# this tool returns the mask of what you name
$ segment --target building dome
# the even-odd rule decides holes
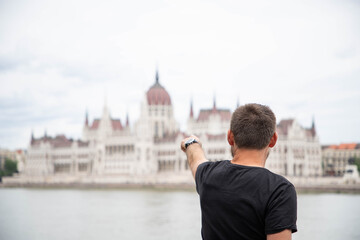
[[[147,101],[149,105],[171,105],[171,101],[170,96],[163,86],[159,83],[159,79],[158,72],[156,72],[156,80],[155,84],[150,87],[146,94],[147,98]]]

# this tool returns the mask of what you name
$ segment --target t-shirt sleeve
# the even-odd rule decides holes
[[[297,231],[296,221],[297,219],[297,198],[295,189],[292,184],[285,184],[276,189],[270,198],[268,206],[265,217],[265,233],[270,234],[277,233],[287,229],[291,230],[293,233]]]
[[[207,162],[201,163],[198,167],[196,171],[195,176],[196,189],[199,194],[202,187],[203,181],[207,174],[207,170],[212,163],[213,162],[208,161]]]

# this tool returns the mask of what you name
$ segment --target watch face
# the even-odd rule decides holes
[[[190,145],[194,143],[197,143],[197,141],[193,138],[188,140],[185,142],[185,149]]]
[[[190,144],[194,142],[195,141],[197,141],[193,138],[188,140],[187,140],[185,144]]]

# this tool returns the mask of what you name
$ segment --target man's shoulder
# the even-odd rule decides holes
[[[228,160],[221,160],[219,161],[208,161],[201,163],[198,167],[198,168],[203,167],[212,167],[212,168],[216,167],[220,167],[225,165],[227,161],[228,162],[230,161]]]
[[[219,161],[207,161],[200,164],[199,165],[196,172],[195,177],[196,180],[198,177],[214,173],[215,172],[223,172],[224,168],[225,170],[226,161],[229,161],[227,160],[223,160]]]
[[[268,171],[268,178],[270,188],[272,192],[277,192],[288,191],[289,189],[293,189],[290,191],[295,191],[295,186],[286,178],[285,177],[278,174],[274,173],[269,170]]]
[[[279,182],[289,185],[293,186],[293,185],[288,179],[283,176],[273,172],[268,169],[267,169],[269,174],[271,177]]]

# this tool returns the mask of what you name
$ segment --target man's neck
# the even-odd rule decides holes
[[[265,163],[267,155],[267,149],[260,150],[246,149],[242,149],[236,148],[238,149],[235,149],[233,160],[232,158],[231,163],[236,164],[248,166],[265,167]]]

